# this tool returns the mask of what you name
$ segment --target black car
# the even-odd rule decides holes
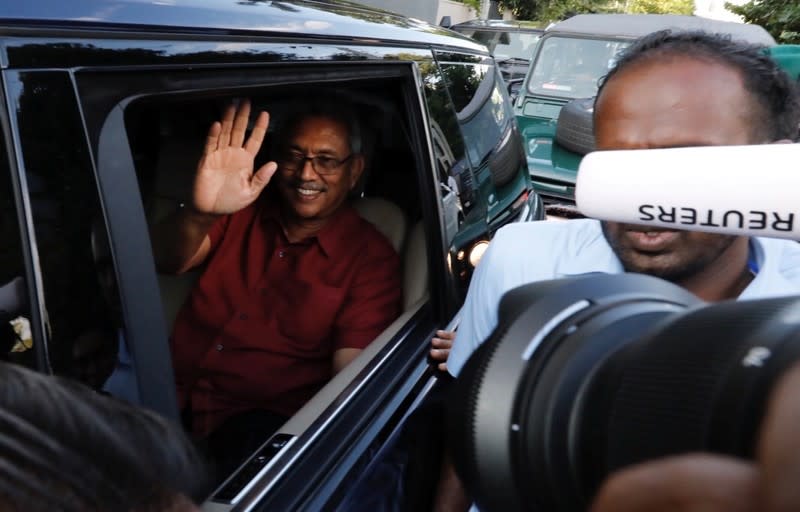
[[[360,212],[389,237],[403,259],[404,313],[277,432],[270,441],[208,498],[204,510],[376,510],[414,503],[406,492],[419,487],[386,484],[383,474],[409,475],[406,419],[438,381],[426,357],[432,332],[449,324],[461,305],[472,270],[496,229],[508,223],[543,218],[542,204],[532,188],[519,133],[498,67],[485,47],[439,27],[344,2],[231,0],[180,2],[132,0],[31,0],[0,4],[0,204],[2,208],[2,322],[13,326],[17,340],[3,351],[4,358],[48,373],[68,376],[100,389],[116,359],[119,338],[128,344],[138,384],[127,398],[178,422],[178,415],[168,340],[173,319],[197,276],[167,276],[156,273],[149,235],[150,225],[188,200],[192,177],[209,125],[231,101],[246,97],[273,116],[262,157],[269,160],[270,144],[283,119],[308,98],[332,95],[354,104],[366,128],[369,167],[354,199]]]

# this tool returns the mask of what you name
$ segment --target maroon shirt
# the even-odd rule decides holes
[[[364,348],[400,314],[401,290],[399,258],[388,240],[350,206],[341,208],[315,237],[296,243],[289,243],[279,222],[276,206],[252,206],[219,220],[209,232],[211,244],[207,267],[177,317],[172,338],[172,353],[181,410],[191,403],[194,433],[205,436],[231,415],[250,409],[262,409],[288,416],[293,414],[332,377],[332,357],[335,350],[343,348]]]

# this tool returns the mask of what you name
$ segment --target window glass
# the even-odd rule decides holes
[[[409,146],[408,117],[404,111],[401,81],[351,80],[347,88],[309,84],[276,85],[249,89],[220,89],[213,94],[142,97],[125,108],[125,122],[151,235],[158,276],[167,325],[178,400],[185,426],[198,441],[203,442],[223,478],[330,381],[342,349],[364,349],[401,313],[403,238],[422,215],[414,155]],[[175,238],[191,210],[197,170],[211,125],[245,97],[251,104],[249,127],[253,129],[259,111],[269,112],[268,130],[255,156],[255,168],[276,160],[280,168],[254,201],[204,228],[211,246],[201,265],[176,275],[163,251]],[[357,238],[347,239],[356,225],[350,216],[331,217],[322,230],[293,241],[286,236],[286,218],[325,217],[312,209],[337,193],[347,197],[365,220],[372,222],[399,254],[395,259],[380,245],[369,247]],[[292,167],[286,159],[289,150],[339,161],[332,169],[320,169],[318,161]],[[318,119],[334,115],[352,138],[343,146]],[[343,172],[352,172],[363,156],[364,170],[351,190]],[[350,247],[381,250],[381,257],[360,258]],[[292,125],[308,107],[316,114],[300,125]],[[245,166],[251,159],[241,154]]]
[[[30,313],[26,287],[24,259],[21,242],[19,220],[13,192],[8,155],[3,133],[0,131],[0,358],[5,361],[9,361],[35,368],[36,364],[33,348],[33,341],[30,329]]]
[[[466,215],[473,210],[476,200],[476,186],[471,166],[465,152],[466,147],[455,112],[455,108],[447,88],[448,83],[433,62],[425,62],[420,67],[423,78],[430,117],[432,139],[442,197],[445,228],[445,241],[449,244],[457,233]]]
[[[468,156],[475,169],[484,164],[501,135],[503,129],[510,118],[510,113],[504,108],[504,96],[500,89],[496,87],[494,66],[487,64],[443,64],[442,69],[451,90],[457,117],[465,140]]]
[[[592,97],[596,94],[599,80],[614,66],[619,54],[630,43],[621,41],[561,37],[549,37],[543,41],[529,83],[528,88],[531,93],[554,97],[575,98]]]
[[[473,31],[463,31],[464,34],[486,45],[489,50],[499,62],[505,61],[511,59],[522,59],[526,61],[530,59],[536,43],[540,39],[540,34],[529,32],[524,32],[509,30],[505,31],[493,30],[475,30]]]
[[[122,328],[116,278],[93,170],[76,105],[69,76],[63,72],[23,74],[22,81],[24,91],[19,98],[19,127],[22,140],[26,182],[31,206],[40,267],[44,288],[44,302],[47,343],[50,362],[55,373],[77,379],[97,389],[102,389],[115,369]],[[58,136],[54,136],[53,119],[58,119]]]

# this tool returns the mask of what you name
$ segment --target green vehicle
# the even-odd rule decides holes
[[[538,44],[522,87],[514,103],[514,112],[522,134],[529,168],[534,186],[544,201],[548,214],[558,216],[579,216],[574,206],[574,190],[579,163],[584,155],[594,149],[593,120],[593,106],[599,80],[614,66],[619,53],[636,39],[653,32],[665,29],[691,30],[696,29],[729,34],[734,38],[770,47],[777,45],[775,41],[761,26],[713,20],[694,16],[613,14],[578,15],[548,27]]]

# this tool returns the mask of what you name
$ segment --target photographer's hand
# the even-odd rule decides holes
[[[745,511],[750,512],[784,512],[800,510],[800,437],[797,432],[800,421],[800,364],[783,377],[773,393],[761,430],[757,461],[751,462],[712,454],[695,454],[672,457],[645,463],[622,470],[610,477],[602,487],[595,500],[590,512],[652,512],[679,510],[685,512]]]
[[[431,339],[431,349],[429,353],[431,361],[437,364],[437,368],[442,371],[447,371],[446,362],[455,337],[455,331],[436,330],[436,336]]]
[[[759,473],[754,466],[733,458],[703,454],[693,454],[667,458],[641,464],[617,472],[603,485],[594,502],[590,512],[718,512],[748,512],[762,509],[752,507],[756,502]]]

